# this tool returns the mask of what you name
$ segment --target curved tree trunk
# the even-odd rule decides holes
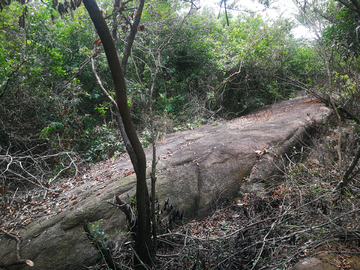
[[[116,100],[126,133],[136,156],[136,164],[133,163],[137,178],[137,185],[136,194],[138,217],[135,247],[137,254],[142,262],[147,265],[151,265],[151,251],[150,217],[149,196],[146,181],[146,158],[142,147],[137,135],[131,119],[130,110],[127,103],[126,87],[124,75],[123,71],[121,67],[116,48],[109,29],[97,5],[95,0],[82,0],[96,28],[102,42],[106,55],[114,84],[114,87],[116,95]],[[141,266],[135,267],[138,269],[143,267],[136,258],[135,263]],[[141,0],[142,7],[145,0]]]

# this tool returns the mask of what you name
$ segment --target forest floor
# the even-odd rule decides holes
[[[360,179],[356,175],[347,190],[340,194],[336,189],[341,172],[336,168],[336,128],[330,130],[327,125],[308,146],[294,153],[284,165],[284,177],[277,182],[268,183],[266,195],[259,195],[248,193],[244,197],[221,203],[214,212],[202,219],[192,220],[158,236],[158,247],[156,259],[156,269],[289,269],[300,260],[309,257],[319,258],[323,264],[323,269],[360,269]],[[131,249],[125,244],[114,249],[114,256],[121,266],[131,270],[133,254]],[[354,151],[352,138],[356,137],[352,132],[353,128],[351,124],[345,129],[349,142],[344,148],[345,159],[351,160]]]

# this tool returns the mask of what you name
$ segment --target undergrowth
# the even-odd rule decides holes
[[[158,236],[158,246],[156,259],[153,269],[283,269],[289,269],[302,258],[323,253],[360,254],[360,225],[358,220],[360,213],[360,186],[359,177],[354,177],[345,192],[341,193],[335,189],[342,173],[337,170],[336,155],[336,140],[332,140],[331,132],[320,136],[307,151],[308,158],[304,158],[305,150],[300,153],[300,159],[290,159],[284,167],[284,176],[281,183],[269,184],[264,196],[248,193],[242,198],[228,202],[220,207],[212,214],[200,220],[192,220],[173,230]],[[120,269],[132,269],[132,263],[133,253],[132,242],[127,242],[113,250],[113,255],[118,264]],[[343,150],[346,158],[350,159],[356,145],[357,134],[351,132],[351,127],[347,137],[349,143],[343,146]],[[97,269],[108,269],[99,263]],[[336,266],[340,261],[328,262]]]

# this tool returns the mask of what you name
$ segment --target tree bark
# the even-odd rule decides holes
[[[137,164],[133,164],[136,173],[137,179],[136,197],[138,216],[137,230],[135,244],[135,249],[141,261],[146,265],[151,265],[151,256],[150,251],[151,247],[150,220],[150,213],[149,196],[146,181],[146,158],[132,121],[129,108],[127,102],[126,87],[124,75],[121,67],[116,48],[109,29],[97,5],[95,0],[84,0],[83,2],[97,30],[103,45],[113,80],[116,96],[116,100],[121,117],[122,118],[125,130],[137,158]],[[138,262],[135,255],[136,268],[139,269],[143,268],[144,266]],[[140,5],[143,4],[144,0],[141,1]]]

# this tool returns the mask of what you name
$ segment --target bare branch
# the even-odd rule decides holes
[[[0,267],[6,268],[15,265],[25,265],[34,266],[34,264],[31,260],[27,259],[22,259],[20,255],[21,240],[20,237],[11,233],[6,232],[4,229],[0,229],[0,231],[10,238],[15,239],[16,243],[16,254],[17,260],[18,261],[7,264],[2,264],[0,261]]]

